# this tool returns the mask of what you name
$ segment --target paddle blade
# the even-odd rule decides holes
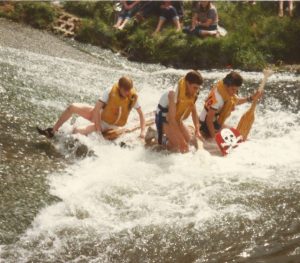
[[[238,124],[237,129],[243,137],[244,140],[246,140],[250,131],[255,118],[254,114],[257,101],[254,101],[251,106],[251,107],[241,118]],[[258,89],[258,91],[262,92],[266,83],[268,78],[273,74],[273,71],[269,69],[266,69],[263,71],[264,77]]]
[[[244,113],[239,122],[237,128],[238,132],[242,135],[243,139],[246,140],[250,131],[252,126],[255,119],[255,115],[254,115],[256,103],[253,103],[250,109],[245,113]]]

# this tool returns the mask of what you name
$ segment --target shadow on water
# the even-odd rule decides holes
[[[0,212],[0,243],[7,243],[15,242],[19,234],[25,231],[41,208],[59,200],[59,198],[49,194],[49,187],[47,181],[47,174],[62,169],[64,165],[61,161],[61,156],[46,143],[37,144],[32,142],[36,139],[34,135],[26,136],[28,129],[21,126],[27,123],[22,123],[21,119],[16,121],[13,116],[8,117],[1,114],[0,123],[1,134],[0,141],[0,155],[1,159],[0,170],[0,197],[1,201]]]

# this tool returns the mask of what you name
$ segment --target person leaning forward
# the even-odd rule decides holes
[[[183,120],[187,119],[191,113],[195,129],[195,135],[200,138],[198,117],[195,103],[197,99],[199,90],[203,82],[201,74],[196,71],[190,71],[182,78],[178,82],[176,89],[165,92],[161,97],[156,112],[156,119],[155,119],[158,135],[158,143],[165,146],[172,151],[179,151],[182,153],[189,151],[189,144],[192,138],[190,133],[186,126],[184,125]]]
[[[85,104],[77,103],[71,104],[62,114],[59,119],[52,128],[49,128],[44,130],[37,128],[39,133],[49,138],[53,137],[63,124],[74,114],[76,114],[90,121],[92,123],[86,126],[74,128],[73,133],[78,133],[86,135],[92,132],[98,132],[100,133],[123,126],[127,123],[128,117],[132,109],[135,108],[139,115],[141,131],[140,137],[144,138],[145,134],[145,121],[144,116],[138,101],[138,96],[136,90],[130,77],[124,76],[119,79],[118,83],[114,84],[112,88],[105,91],[94,107]]]
[[[202,135],[206,138],[215,138],[215,134],[224,127],[226,127],[225,123],[226,119],[230,116],[236,105],[239,105],[248,102],[252,102],[253,100],[257,100],[262,96],[262,92],[257,91],[252,95],[247,97],[241,98],[237,96],[238,91],[243,82],[243,80],[239,73],[232,71],[222,80],[218,81],[216,85],[213,86],[209,94],[204,103],[204,107],[201,113],[199,118],[200,122],[200,131]]]

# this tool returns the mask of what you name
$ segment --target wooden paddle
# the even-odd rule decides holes
[[[255,115],[254,115],[257,102],[257,100],[254,100],[250,108],[241,118],[238,124],[237,129],[243,137],[244,140],[246,140],[248,135],[250,131],[255,118]],[[267,80],[273,73],[273,72],[274,71],[265,69],[263,72],[264,76],[264,77],[258,89],[258,91],[263,91]]]
[[[120,136],[120,135],[132,132],[139,129],[140,128],[140,124],[138,124],[130,128],[122,128],[110,130],[106,131],[102,133],[103,137],[108,140],[114,140]],[[150,119],[145,121],[145,126],[151,126],[155,121],[154,119]]]

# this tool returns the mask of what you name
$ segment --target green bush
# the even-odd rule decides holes
[[[114,46],[117,42],[116,35],[112,31],[110,26],[109,26],[101,20],[99,19],[89,20],[91,19],[84,19],[81,24],[81,26],[78,31],[77,34],[76,39],[83,42],[90,43],[95,45],[99,45],[105,48],[109,48],[113,49]]]
[[[126,50],[132,60],[133,59],[140,61],[151,62],[157,62],[155,59],[156,43],[155,39],[151,36],[150,32],[138,28],[133,34],[128,37],[129,43],[127,47],[126,46]]]
[[[219,1],[214,3],[217,7],[220,19],[219,24],[228,30],[227,36],[220,38],[208,38],[202,39],[195,36],[189,36],[182,33],[175,32],[173,26],[165,26],[160,34],[153,37],[152,34],[155,29],[158,19],[157,17],[148,18],[141,24],[135,24],[133,18],[122,31],[111,28],[115,21],[116,15],[113,9],[113,2],[108,1],[86,2],[66,1],[64,5],[65,10],[83,18],[77,33],[76,40],[96,45],[116,51],[120,51],[127,55],[132,60],[155,63],[160,63],[170,66],[190,68],[223,68],[228,66],[237,67],[248,70],[259,70],[268,63],[274,63],[281,61],[288,63],[300,63],[300,54],[299,50],[300,36],[299,10],[300,4],[296,3],[295,17],[291,18],[287,17],[281,18],[277,17],[278,7],[278,2],[257,1],[255,6],[240,2]],[[50,25],[55,17],[55,12],[52,6],[46,2],[24,2],[15,4],[15,11],[8,16],[13,19],[26,22],[37,28],[45,28]],[[192,1],[185,1],[185,16],[183,20],[184,26],[190,25],[192,13],[191,11]]]
[[[65,2],[64,3],[64,9],[68,12],[72,13],[78,16],[88,18],[92,18],[94,17],[95,7],[95,2],[91,2],[73,1],[67,1]]]
[[[53,6],[46,2],[20,2],[15,4],[15,11],[13,15],[13,19],[21,21],[26,23],[36,28],[43,29],[48,28],[54,20],[56,16],[56,12]]]
[[[68,1],[64,3],[64,7],[66,11],[74,14],[81,17],[88,18],[95,18],[100,19],[106,22],[107,23],[111,23],[114,19],[114,17],[113,2],[107,1],[90,2],[74,1]]]

